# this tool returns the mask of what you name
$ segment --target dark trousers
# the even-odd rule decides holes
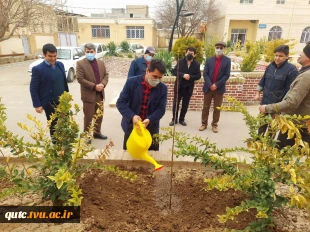
[[[85,102],[83,101],[84,122],[84,131],[87,131],[96,112],[99,107],[98,103],[99,104],[102,105],[103,103],[103,97],[101,93],[97,93],[96,96],[96,101],[94,102]],[[101,126],[103,117],[102,116],[98,118],[95,123],[94,133],[100,134],[101,132]]]
[[[59,103],[58,101],[53,101],[55,102],[50,102],[46,107],[44,110],[45,111],[46,117],[48,121],[51,119],[51,116],[54,112],[55,114],[55,109],[56,109]],[[53,141],[53,135],[55,131],[55,127],[57,123],[57,118],[55,118],[51,123],[50,128],[49,126],[50,131],[50,135]]]
[[[264,135],[266,133],[268,126],[268,124],[263,124],[265,125],[260,126],[258,130],[258,135]],[[267,117],[271,114],[264,114],[263,118],[264,117]]]
[[[288,146],[293,146],[295,143],[295,136],[291,139],[287,139],[288,133],[285,133],[283,134],[280,132],[277,138],[278,141],[277,144],[280,150],[281,148]],[[310,135],[307,130],[307,128],[301,128],[300,131],[301,136],[303,141],[306,142],[310,143]]]
[[[208,125],[208,121],[209,113],[212,101],[213,98],[213,105],[214,109],[213,113],[213,117],[212,124],[211,122],[212,127],[217,127],[220,117],[220,110],[217,109],[218,106],[219,108],[222,104],[223,98],[223,94],[218,93],[218,91],[217,90],[213,91],[209,90],[208,92],[204,94],[204,100],[202,114],[202,125]]]
[[[180,114],[179,121],[181,122],[185,120],[185,116],[187,112],[189,104],[191,97],[189,86],[185,87],[180,87],[178,91],[178,95],[176,93],[176,89],[174,92],[173,111],[172,113],[173,113],[172,121],[174,121],[174,117],[176,120],[177,122],[178,117],[179,107],[181,99],[182,101],[182,106]],[[177,100],[176,96],[178,96],[178,99],[177,103],[176,105],[176,100]]]
[[[157,151],[159,150],[159,143],[154,143],[154,140],[152,140],[152,143],[148,150],[152,150]],[[130,133],[127,134],[126,132],[124,135],[123,150],[127,150],[127,148],[126,144],[128,139],[130,135]],[[153,136],[153,135],[150,131],[152,138]],[[157,133],[159,133],[158,131]],[[154,134],[156,134],[155,132]]]

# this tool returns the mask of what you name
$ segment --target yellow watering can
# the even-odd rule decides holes
[[[153,164],[155,167],[155,171],[162,169],[164,166],[157,163],[152,157],[148,155],[148,150],[152,143],[152,138],[150,133],[143,125],[141,121],[138,121],[138,125],[140,129],[139,129],[134,125],[131,133],[128,139],[126,144],[127,146],[127,150],[131,156],[137,159],[142,159]]]

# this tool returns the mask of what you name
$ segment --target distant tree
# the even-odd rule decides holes
[[[51,25],[57,22],[55,11],[61,9],[65,5],[65,1],[59,0],[0,0],[0,42],[8,39],[17,34],[22,34],[25,30],[36,27],[49,24]]]
[[[184,2],[182,9],[186,9],[189,12],[194,12],[193,16],[187,17],[179,17],[179,22],[177,28],[181,36],[187,37],[193,35],[197,30],[202,23],[203,22],[207,23],[212,21],[218,17],[220,13],[219,9],[219,5],[217,0],[192,0],[190,1],[188,0]],[[176,11],[177,7],[176,6],[176,0],[161,0],[158,5],[155,13],[156,17],[156,21],[160,23],[161,27],[168,30],[173,27],[177,12]],[[179,0],[180,3],[183,0]]]

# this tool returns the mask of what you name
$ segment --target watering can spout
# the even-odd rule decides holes
[[[154,170],[156,171],[161,169],[165,166],[159,164],[148,154],[148,150],[152,143],[152,138],[149,131],[143,126],[141,121],[138,121],[138,124],[139,128],[138,128],[134,125],[133,129],[128,139],[126,144],[127,146],[127,150],[131,156],[137,159],[141,159],[146,161],[154,165]]]

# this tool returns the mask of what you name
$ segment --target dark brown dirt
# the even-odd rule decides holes
[[[138,169],[130,169],[139,176],[133,183],[118,176],[111,172],[99,170],[93,170],[85,175],[80,182],[84,197],[81,208],[82,221],[88,219],[90,224],[89,228],[93,231],[182,231],[223,231],[224,228],[237,229],[244,229],[250,222],[255,220],[255,211],[250,212],[239,215],[236,219],[225,224],[219,223],[217,215],[224,214],[227,207],[233,207],[239,204],[246,197],[240,192],[230,191],[226,192],[222,192],[214,190],[210,191],[205,191],[206,184],[202,180],[209,174],[205,171],[188,169],[177,170],[174,174],[173,183],[172,209],[169,208],[170,175],[167,168],[153,174],[151,170],[140,168]]]

